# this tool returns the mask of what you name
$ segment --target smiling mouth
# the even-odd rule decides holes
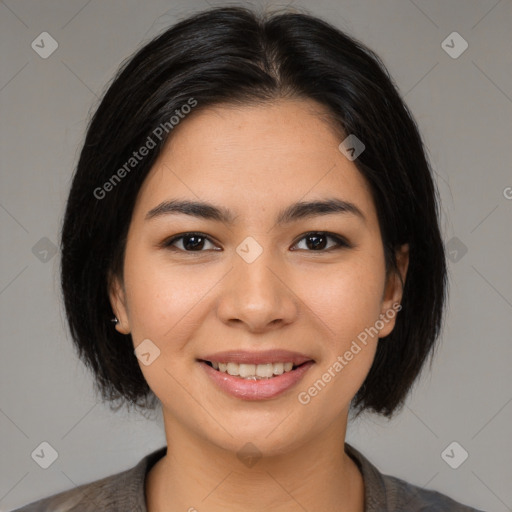
[[[224,363],[220,362],[215,362],[204,360],[200,361],[204,363],[221,373],[225,373],[235,377],[247,380],[254,380],[271,379],[277,376],[293,371],[307,363],[307,362],[297,365],[292,362],[284,362],[257,364],[252,364],[228,362]]]

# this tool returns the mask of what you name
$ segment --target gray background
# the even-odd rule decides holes
[[[498,512],[512,510],[512,400],[511,355],[512,272],[511,267],[512,176],[510,158],[512,123],[512,1],[422,0],[351,1],[293,1],[361,39],[382,57],[419,123],[442,196],[443,236],[450,252],[451,293],[446,326],[432,372],[425,371],[400,415],[391,421],[368,415],[350,426],[347,440],[359,449],[382,471],[442,492],[481,509]],[[141,44],[180,18],[211,5],[222,5],[213,1],[50,1],[6,0],[0,2],[1,77],[0,218],[1,239],[0,304],[1,317],[0,398],[0,511],[7,511],[28,502],[133,466],[141,457],[166,443],[160,421],[125,412],[113,413],[95,397],[90,376],[74,354],[67,332],[58,285],[59,254],[53,254],[73,169],[92,108],[119,64]],[[58,459],[46,470],[35,463],[30,454],[45,440],[58,451]],[[31,47],[31,42],[46,30],[59,43],[56,52],[44,60]],[[470,454],[458,469],[450,468],[440,454],[454,440]],[[455,30],[470,44],[456,60],[447,54],[441,43]],[[255,2],[251,5],[285,5]]]

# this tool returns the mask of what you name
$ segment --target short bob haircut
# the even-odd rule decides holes
[[[95,375],[95,385],[103,400],[144,409],[154,409],[158,401],[144,379],[134,352],[131,336],[115,331],[108,291],[112,276],[122,277],[126,238],[138,192],[171,132],[176,118],[192,110],[184,105],[195,105],[192,113],[211,106],[261,104],[287,98],[315,100],[329,111],[329,120],[341,141],[352,133],[365,144],[365,150],[354,162],[369,184],[377,211],[388,272],[396,270],[395,249],[402,244],[409,243],[410,261],[400,310],[393,332],[379,343],[373,365],[350,405],[357,417],[364,409],[389,417],[400,408],[429,355],[431,359],[442,327],[448,282],[445,255],[439,227],[438,193],[416,123],[379,57],[361,43],[318,18],[302,12],[257,13],[243,7],[226,7],[206,10],[180,21],[146,44],[121,66],[91,119],[71,187],[61,233],[61,284],[70,332],[81,359]],[[153,146],[134,162],[134,151]]]

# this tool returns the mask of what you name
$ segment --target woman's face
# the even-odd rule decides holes
[[[250,440],[262,452],[279,454],[335,429],[341,435],[345,428],[349,405],[371,367],[379,338],[391,333],[402,289],[397,278],[386,279],[384,252],[375,208],[368,186],[355,165],[338,149],[341,140],[318,114],[322,107],[309,100],[282,100],[269,105],[238,107],[219,106],[195,113],[181,122],[142,186],[133,214],[127,240],[123,280],[112,287],[111,299],[122,333],[131,333],[145,379],[162,403],[167,430],[186,432],[221,447],[237,450]],[[184,211],[177,207],[181,201],[199,204]],[[405,275],[408,257],[405,251],[399,262]],[[330,210],[322,202],[331,202]]]

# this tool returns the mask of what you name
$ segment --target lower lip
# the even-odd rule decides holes
[[[252,380],[245,379],[216,370],[203,361],[200,362],[206,373],[221,390],[230,395],[243,400],[264,400],[276,397],[291,388],[299,382],[307,371],[315,362],[309,361],[303,364],[296,369],[268,379]]]

